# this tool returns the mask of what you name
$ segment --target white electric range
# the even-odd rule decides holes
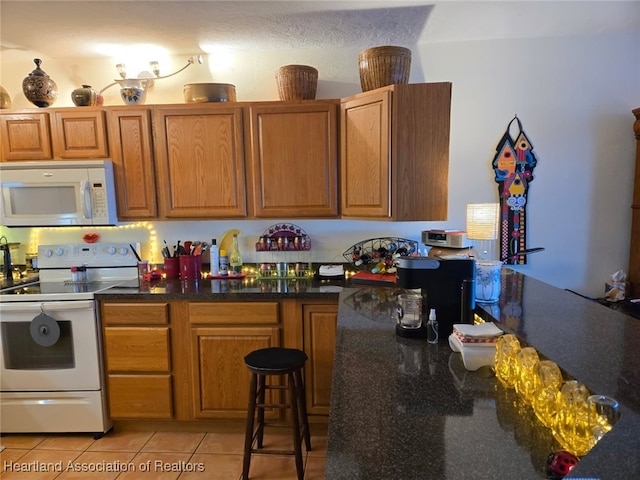
[[[91,244],[45,245],[38,247],[40,281],[0,290],[0,433],[42,432],[89,432],[100,435],[108,431],[112,424],[107,413],[105,392],[101,332],[95,294],[116,286],[137,286],[137,258],[130,245],[122,243],[97,243]],[[86,279],[72,280],[71,267],[85,267],[87,274]]]

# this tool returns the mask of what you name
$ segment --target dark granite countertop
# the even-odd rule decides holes
[[[198,301],[227,300],[244,301],[295,298],[316,298],[337,299],[340,292],[345,284],[344,280],[322,280],[289,278],[291,279],[261,279],[253,278],[233,279],[224,280],[164,280],[151,282],[143,286],[138,286],[135,281],[131,287],[115,287],[95,295],[97,299],[103,301],[112,301],[133,300],[140,301],[181,300]]]
[[[489,366],[474,372],[466,372],[459,353],[452,352],[447,344],[431,345],[421,340],[402,339],[396,336],[392,317],[397,290],[392,288],[365,288],[347,288],[340,294],[338,326],[325,475],[326,480],[365,480],[546,478],[546,459],[549,453],[560,448],[548,429],[543,427],[512,390],[505,389],[495,378]],[[585,383],[592,392],[607,394],[619,400],[622,414],[618,423],[582,460],[569,476],[608,479],[640,479],[640,350],[636,345],[640,339],[640,321],[577,295],[554,287],[506,268],[502,272],[502,294],[498,304],[476,309],[486,320],[495,321],[562,367],[567,374]]]
[[[14,272],[13,279],[7,279],[2,276],[0,282],[0,289],[5,290],[3,289],[11,288],[30,283],[38,281],[39,277],[39,273],[31,271],[26,272],[22,269],[18,269],[23,273]]]

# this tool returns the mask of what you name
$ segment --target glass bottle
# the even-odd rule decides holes
[[[224,277],[228,276],[229,272],[229,257],[226,250],[222,249],[219,252],[219,270],[218,274],[220,277]]]
[[[217,240],[213,237],[212,241],[210,253],[210,263],[211,275],[218,278],[219,274],[220,254],[218,245],[217,244]]]
[[[235,276],[239,276],[242,272],[242,258],[241,254],[239,250],[238,241],[238,235],[234,233],[232,246],[229,257],[230,269],[230,274]]]
[[[426,325],[427,331],[427,341],[432,344],[438,343],[438,323],[436,319],[436,314],[435,309],[430,309],[429,317]]]

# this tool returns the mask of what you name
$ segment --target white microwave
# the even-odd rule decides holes
[[[72,226],[95,225],[113,225],[117,223],[117,218],[113,166],[110,160],[81,160],[79,161],[50,161],[0,162],[0,215],[3,226]]]

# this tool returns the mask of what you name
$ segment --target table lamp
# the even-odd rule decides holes
[[[498,237],[498,225],[499,203],[483,203],[481,204],[467,204],[466,228],[468,239],[476,241],[476,292],[475,297],[478,302],[490,303],[498,301],[500,291],[500,273],[502,262],[496,258],[496,248],[495,241]]]

